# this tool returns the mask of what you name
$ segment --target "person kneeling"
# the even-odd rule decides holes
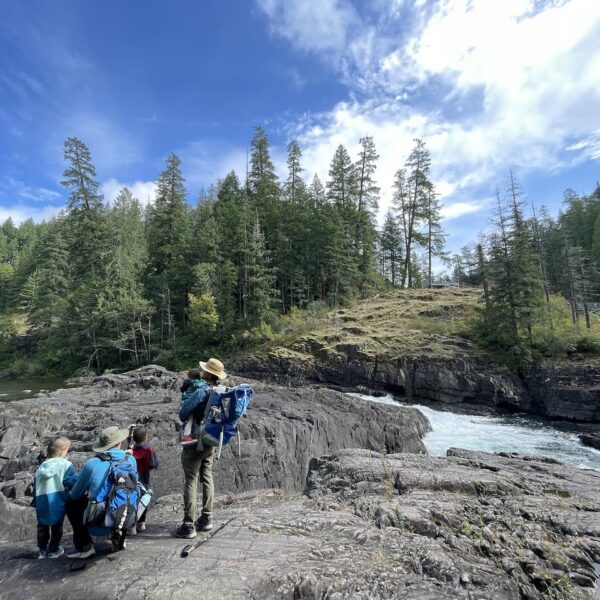
[[[92,449],[97,454],[86,462],[82,470],[77,483],[71,491],[71,499],[67,506],[67,516],[73,528],[73,541],[76,551],[66,556],[70,558],[88,558],[95,555],[92,536],[109,536],[114,551],[122,550],[125,546],[126,529],[135,523],[139,497],[137,464],[135,458],[123,450],[122,446],[129,434],[128,429],[122,429],[112,426],[103,430]]]

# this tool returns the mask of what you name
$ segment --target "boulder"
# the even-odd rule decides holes
[[[585,434],[582,434],[579,436],[582,444],[586,446],[594,448],[600,451],[600,433],[589,433]]]

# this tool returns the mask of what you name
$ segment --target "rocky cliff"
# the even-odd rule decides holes
[[[527,412],[551,418],[594,423],[600,422],[600,363],[570,361],[559,364],[542,364],[527,372],[517,374],[498,364],[494,357],[464,336],[464,329],[478,297],[478,291],[451,289],[447,290],[405,290],[379,296],[362,302],[351,309],[340,310],[327,322],[312,331],[237,361],[236,369],[253,377],[290,384],[314,381],[346,388],[378,389],[405,396],[412,400],[436,402],[447,405],[468,404],[483,410],[496,409]]]

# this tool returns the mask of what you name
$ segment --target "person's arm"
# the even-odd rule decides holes
[[[158,460],[154,448],[150,448],[149,468],[150,470],[155,469],[158,467]]]
[[[93,466],[90,465],[90,460],[84,466],[78,479],[76,483],[72,489],[70,495],[73,500],[77,500],[84,496],[88,490],[90,482],[93,469]]]
[[[182,422],[185,422],[208,397],[209,391],[207,387],[200,388],[187,399],[181,407],[179,414],[179,417]]]
[[[65,473],[63,480],[63,485],[68,491],[73,489],[77,482],[79,477],[72,464],[71,464]]]

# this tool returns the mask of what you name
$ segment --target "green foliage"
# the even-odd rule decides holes
[[[189,328],[191,333],[204,343],[210,341],[216,330],[219,318],[214,297],[208,293],[197,296],[191,293],[188,296],[188,303],[187,312]]]
[[[64,150],[65,166],[63,183],[70,195],[64,212],[41,225],[28,220],[17,227],[9,218],[0,228],[0,307],[14,328],[7,328],[0,354],[3,366],[29,364],[57,375],[89,370],[124,369],[155,361],[177,369],[206,352],[224,353],[310,330],[332,306],[347,306],[387,286],[378,266],[376,216],[379,197],[376,174],[378,156],[373,138],[362,136],[355,161],[343,145],[336,148],[325,187],[316,175],[309,186],[303,179],[302,150],[295,140],[288,144],[287,177],[280,183],[273,164],[268,137],[262,127],[255,128],[246,180],[242,184],[234,172],[201,193],[195,206],[189,206],[180,158],[171,153],[156,181],[156,200],[145,209],[126,187],[121,190],[112,204],[105,204],[89,148],[79,138],[67,138]],[[393,283],[407,273],[412,286],[422,279],[420,260],[411,258],[408,272],[402,263],[400,217],[393,215],[382,238],[386,262],[393,261]],[[406,167],[413,194],[421,198],[427,186],[428,154],[419,141],[420,163],[412,153]],[[421,233],[415,230],[414,241]]]

